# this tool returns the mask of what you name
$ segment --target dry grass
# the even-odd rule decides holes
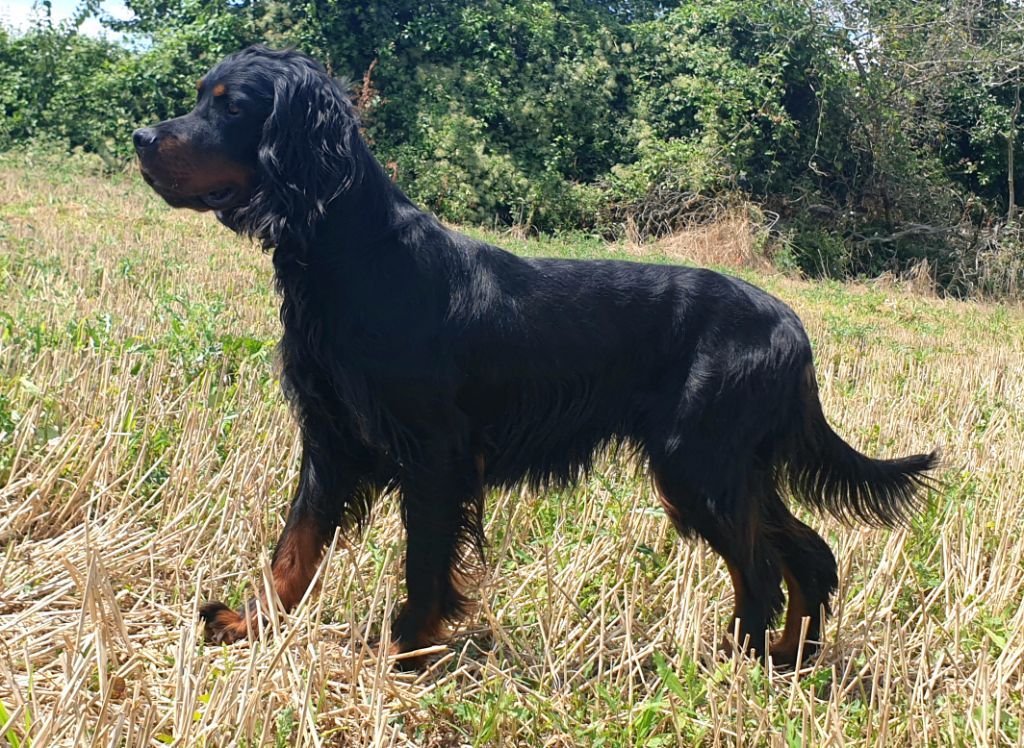
[[[654,252],[678,261],[703,266],[715,266],[727,268],[745,268],[768,272],[772,263],[763,249],[769,235],[761,221],[755,220],[748,205],[740,204],[721,208],[716,212],[712,220],[696,220],[648,246],[633,241],[630,246],[632,253],[642,255]]]
[[[428,673],[397,674],[369,648],[401,599],[401,533],[393,499],[381,501],[369,534],[338,541],[323,567],[322,590],[254,646],[204,647],[197,636],[196,607],[209,596],[235,602],[252,590],[280,528],[299,460],[295,429],[277,392],[271,352],[277,329],[268,260],[205,217],[170,212],[133,180],[103,180],[76,166],[24,165],[0,160],[0,710],[0,746],[390,745],[657,746],[681,744],[1020,745],[1024,657],[1024,500],[1024,316],[1019,309],[949,302],[869,287],[801,283],[763,274],[755,278],[798,308],[815,342],[826,410],[852,443],[886,455],[944,445],[948,485],[909,532],[854,530],[814,517],[841,559],[841,587],[824,652],[799,680],[744,661],[714,661],[713,648],[732,604],[724,568],[705,546],[677,541],[642,473],[610,454],[597,473],[573,492],[494,494],[488,519],[490,574],[482,581],[479,606]],[[520,242],[523,251],[608,255],[612,248]]]

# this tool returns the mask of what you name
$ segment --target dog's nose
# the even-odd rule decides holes
[[[156,145],[158,139],[156,131],[152,128],[141,128],[133,131],[133,142],[137,151],[141,153],[143,151],[151,148]]]

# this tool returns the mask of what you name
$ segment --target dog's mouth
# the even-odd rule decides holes
[[[238,190],[234,187],[230,186],[211,191],[207,193],[200,198],[209,208],[216,210],[220,210],[229,207],[235,200],[238,194]]]

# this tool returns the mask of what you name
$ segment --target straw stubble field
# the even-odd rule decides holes
[[[228,647],[202,645],[196,609],[208,596],[235,604],[261,584],[297,472],[299,442],[275,379],[276,306],[268,258],[205,216],[171,212],[132,177],[103,179],[84,162],[20,155],[0,164],[0,745],[517,745],[528,746],[725,744],[794,745],[1020,744],[1024,661],[1024,501],[1024,313],[1016,307],[928,299],[892,288],[797,281],[769,274],[747,275],[796,307],[814,340],[825,410],[848,440],[872,454],[893,455],[943,446],[945,485],[911,529],[894,532],[848,528],[821,516],[809,519],[831,542],[840,560],[840,588],[824,651],[797,679],[746,660],[713,657],[732,604],[726,569],[704,545],[680,542],[661,511],[643,467],[613,452],[573,491],[493,493],[488,504],[489,569],[480,579],[479,606],[426,673],[399,673],[374,652],[401,597],[402,532],[393,496],[379,501],[369,533],[338,538],[321,570],[321,590],[290,616],[276,616],[262,642]],[[518,251],[573,256],[626,256],[627,250],[587,240],[505,241]]]

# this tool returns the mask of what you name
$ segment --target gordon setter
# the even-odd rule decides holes
[[[362,524],[375,497],[389,489],[398,490],[407,538],[407,598],[393,626],[394,653],[408,653],[439,641],[446,627],[467,610],[466,571],[482,558],[484,502],[488,487],[569,484],[590,469],[595,453],[612,442],[628,442],[646,458],[663,508],[681,536],[701,536],[725,559],[735,590],[734,629],[747,650],[763,655],[766,632],[784,608],[783,579],[790,595],[784,630],[769,645],[775,663],[793,663],[800,643],[802,618],[808,618],[806,653],[812,651],[838,580],[834,555],[822,538],[788,511],[784,496],[847,519],[888,526],[907,518],[927,484],[937,453],[877,461],[854,450],[833,431],[821,412],[809,340],[797,316],[784,303],[742,280],[702,269],[623,262],[523,258],[450,230],[414,205],[388,177],[368,149],[346,90],[305,54],[253,46],[223,60],[200,81],[194,111],[132,134],[145,181],[172,206],[213,211],[226,227],[259,240],[271,252],[281,303],[282,386],[301,428],[303,451],[297,488],[272,561],[274,591],[286,611],[303,597],[336,527]],[[255,635],[262,602],[251,601],[236,612],[216,602],[202,608],[207,640],[226,643]]]

